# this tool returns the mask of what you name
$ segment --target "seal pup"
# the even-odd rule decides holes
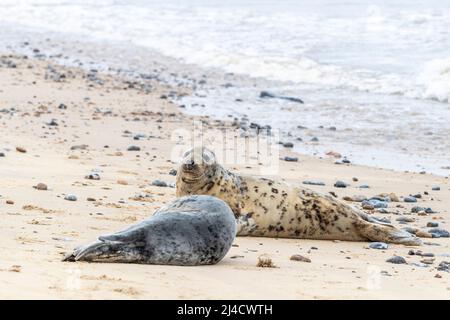
[[[176,193],[178,197],[188,195],[203,194],[217,197],[227,202],[233,211],[238,225],[238,236],[249,236],[318,239],[325,240],[376,241],[413,245],[420,245],[422,241],[418,237],[391,225],[374,219],[361,211],[327,195],[323,195],[305,188],[291,186],[285,183],[269,179],[235,174],[227,170],[217,162],[213,152],[203,147],[197,147],[185,153],[177,173],[176,184]]]
[[[133,263],[189,266],[216,264],[226,255],[231,246],[236,234],[236,223],[232,211],[224,201],[210,196],[200,195],[198,196],[188,196],[177,199],[155,212],[153,216],[122,231],[109,235],[100,236],[94,243],[79,247],[65,257],[62,261],[80,261],[103,262]]]

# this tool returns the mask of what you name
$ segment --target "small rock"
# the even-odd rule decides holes
[[[390,193],[389,196],[391,202],[400,202],[400,200],[398,196],[394,193]]]
[[[294,146],[295,145],[291,142],[285,142],[287,143],[283,143],[283,147],[288,148],[293,148]]]
[[[72,201],[77,201],[77,197],[75,195],[71,194],[67,194],[64,198],[65,200]]]
[[[383,250],[388,249],[388,244],[387,244],[383,242],[372,242],[374,243],[370,243],[369,246],[372,249],[376,249]]]
[[[427,259],[423,259],[419,262],[426,264],[433,264],[435,260],[436,259],[430,258],[425,258]]]
[[[303,184],[308,185],[324,186],[325,186],[325,183],[320,181],[316,181],[306,180],[302,182]]]
[[[127,151],[140,151],[141,149],[140,147],[136,146],[132,145],[134,146],[129,146],[127,149]]]
[[[414,206],[411,210],[412,213],[418,213],[423,211],[424,213],[425,209],[425,208],[417,206]]]
[[[338,180],[334,185],[334,187],[339,188],[345,188],[349,186],[349,184],[348,184],[343,181]]]
[[[6,204],[10,205],[14,205],[14,201],[10,200],[6,200]]]
[[[425,213],[437,213],[431,208],[426,208],[425,211]]]
[[[437,270],[440,271],[450,272],[450,262],[444,261],[442,261],[438,266]]]
[[[90,146],[83,144],[81,145],[75,145],[70,148],[72,150],[85,150]]]
[[[369,199],[371,200],[366,200],[362,201],[362,207],[370,205],[374,207],[375,208],[386,208],[388,207],[388,203],[384,201],[382,201],[375,199]]]
[[[26,153],[27,151],[25,148],[21,147],[16,147],[16,151],[22,153]]]
[[[385,261],[391,263],[396,264],[405,264],[407,263],[405,259],[403,257],[399,256],[394,256],[390,258]]]
[[[285,156],[284,159],[284,161],[291,162],[298,162],[298,157],[293,157]]]
[[[349,197],[351,196],[345,196],[343,199],[347,201],[358,202],[362,202],[366,200],[368,200],[366,199],[368,198],[363,195],[352,195],[354,196]]]
[[[427,227],[432,228],[436,228],[440,225],[439,224],[438,222],[428,222],[426,226]]]
[[[85,175],[85,179],[92,180],[100,180],[100,175],[97,173],[92,173],[90,174],[86,176]]]
[[[35,186],[34,187],[35,189],[43,191],[48,190],[48,188],[46,184],[42,183],[39,183]]]
[[[5,157],[5,153],[1,152],[0,153],[0,157]]]
[[[311,261],[310,259],[301,255],[297,254],[290,256],[290,260],[294,261],[298,261],[310,263]]]
[[[313,137],[313,139],[312,137],[310,141],[313,142],[317,142],[320,140],[316,137]]]
[[[51,121],[46,124],[49,126],[58,126],[58,124],[56,120],[57,119],[52,119]]]
[[[412,196],[408,196],[404,198],[404,202],[411,203],[417,202],[417,198]]]
[[[435,186],[431,188],[433,189],[431,190],[436,191],[440,191],[441,190],[439,186]]]
[[[396,221],[406,223],[410,223],[415,221],[415,219],[411,217],[402,216],[398,218],[397,217]]]
[[[169,175],[176,176],[177,174],[177,170],[176,169],[172,169],[169,171]]]
[[[158,180],[154,180],[152,183],[153,186],[163,187],[167,187],[169,185],[164,181],[160,180],[156,179]]]
[[[371,187],[368,185],[360,185],[359,188],[363,189],[367,189]]]
[[[367,202],[362,204],[362,208],[366,210],[373,210],[375,209],[373,205]]]
[[[447,238],[450,237],[450,233],[446,230],[441,228],[433,228],[428,230],[428,231],[432,236],[434,238],[439,238],[443,237]]]

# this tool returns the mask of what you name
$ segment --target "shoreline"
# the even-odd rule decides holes
[[[8,41],[12,50],[26,54],[30,57],[45,59],[50,57],[60,64],[70,67],[81,67],[87,70],[94,69],[103,72],[119,73],[121,77],[130,77],[132,81],[146,81],[152,79],[171,87],[186,87],[186,91],[179,95],[167,94],[174,104],[183,105],[186,113],[192,116],[205,114],[222,121],[237,119],[246,131],[253,121],[262,126],[270,125],[275,130],[280,130],[283,142],[293,143],[295,152],[326,158],[328,152],[342,154],[341,160],[345,158],[355,164],[391,169],[399,171],[424,172],[445,176],[450,176],[448,152],[450,145],[446,138],[450,132],[445,120],[450,111],[445,103],[390,95],[388,101],[385,96],[374,93],[356,91],[349,97],[338,100],[331,98],[338,93],[328,88],[298,88],[292,84],[239,74],[230,73],[211,67],[189,64],[164,55],[146,47],[130,44],[133,49],[128,48],[125,42],[114,41],[112,45],[107,40],[81,39],[75,35],[65,36],[57,33],[51,33],[46,37],[38,32],[35,40],[21,30],[16,33],[25,37],[27,45],[12,36]],[[273,99],[259,99],[260,91],[272,89],[276,94],[302,98],[306,104],[287,103]],[[280,117],[275,116],[279,111]]]
[[[176,105],[160,97],[180,88],[171,88],[152,82],[151,88],[116,76],[60,66],[48,61],[11,57],[0,61],[0,151],[6,154],[0,158],[2,181],[0,185],[0,214],[4,222],[0,228],[0,251],[5,258],[0,263],[0,298],[113,299],[129,298],[146,299],[156,298],[193,299],[233,298],[246,299],[276,298],[297,299],[320,298],[324,299],[413,298],[446,299],[450,291],[449,273],[435,270],[440,262],[450,260],[449,238],[424,239],[437,245],[425,245],[418,249],[435,254],[435,261],[427,266],[416,266],[424,258],[408,255],[409,247],[391,244],[387,250],[368,249],[368,243],[237,237],[235,245],[219,265],[203,267],[176,267],[145,265],[70,263],[59,262],[63,255],[77,245],[91,241],[102,234],[121,229],[146,217],[163,204],[174,198],[174,188],[151,186],[152,180],[159,179],[172,184],[175,180],[169,173],[177,165],[169,160],[176,141],[171,140],[174,131],[199,118],[185,114]],[[423,227],[430,221],[438,222],[441,228],[450,229],[450,184],[448,178],[427,174],[407,173],[350,164],[335,165],[333,159],[320,159],[281,149],[281,156],[297,156],[298,162],[280,161],[279,178],[298,185],[307,180],[321,180],[326,186],[305,186],[323,193],[334,192],[340,199],[358,194],[369,197],[383,193],[396,193],[402,202],[390,202],[387,214],[372,209],[371,214],[389,219],[397,226]],[[278,268],[256,268],[257,256],[268,253]],[[204,118],[207,128],[229,128],[230,122]],[[409,265],[393,265],[384,261],[394,255],[401,255],[407,259]],[[410,210],[414,205],[433,208],[437,213],[413,214]],[[235,166],[231,169],[250,174],[259,174],[257,167]],[[311,263],[290,261],[289,256],[300,253],[312,259]],[[419,193],[423,196],[414,204],[404,203],[402,197]],[[101,181],[91,181],[83,178],[93,170],[100,173]],[[346,188],[332,187],[338,179],[351,184]],[[402,225],[395,219],[407,216],[415,220]],[[63,199],[66,194],[75,194],[78,199],[74,203]],[[47,192],[32,188],[39,183],[48,184]],[[139,152],[126,151],[132,144],[141,147]],[[370,185],[368,189],[358,188],[362,184]],[[432,191],[434,186],[439,186],[441,191]],[[17,147],[25,149],[25,153],[17,151]],[[380,285],[371,287],[371,280]]]

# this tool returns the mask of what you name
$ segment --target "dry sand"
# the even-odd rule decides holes
[[[2,57],[0,64],[0,151],[6,154],[0,158],[0,299],[127,299],[221,299],[368,299],[450,298],[450,273],[436,270],[441,261],[450,261],[450,238],[424,239],[439,245],[425,245],[417,249],[435,254],[434,261],[427,267],[413,266],[424,257],[407,255],[410,248],[400,245],[392,245],[386,250],[367,249],[369,243],[238,237],[229,253],[217,266],[185,267],[121,264],[67,263],[60,259],[75,246],[94,240],[98,235],[116,231],[144,218],[175,196],[175,188],[151,186],[151,182],[156,178],[173,184],[176,178],[168,173],[177,165],[169,161],[175,142],[170,139],[175,128],[190,127],[194,118],[183,114],[175,105],[159,97],[171,89],[156,85],[149,94],[139,85],[131,85],[123,79],[110,75],[86,76],[85,71],[54,66],[56,73],[47,69],[49,62],[22,59],[18,57]],[[321,180],[327,185],[310,187],[324,193],[332,191],[340,198],[357,194],[368,196],[393,192],[400,196],[428,192],[416,205],[432,208],[439,213],[422,215],[410,214],[415,221],[404,226],[424,227],[430,221],[438,222],[442,228],[450,229],[450,186],[447,178],[424,174],[404,173],[353,165],[336,165],[331,158],[320,159],[298,155],[299,162],[280,162],[279,178],[298,185],[304,180]],[[373,213],[379,217],[387,217],[396,225],[396,218],[411,211],[412,203],[390,203],[389,214]],[[263,254],[269,255],[276,268],[261,268],[256,266],[258,257]],[[394,255],[404,256],[409,264],[396,265],[385,262]],[[83,178],[94,169],[100,170],[101,181],[89,180]],[[343,189],[332,187],[336,179],[352,183],[350,187]],[[289,260],[295,253],[311,258],[311,263]],[[235,166],[242,172],[258,174],[258,169]],[[39,183],[48,184],[48,191],[42,191],[32,187]],[[76,194],[78,201],[64,200],[65,194]],[[87,150],[71,150],[72,145],[88,145]],[[139,132],[150,136],[138,141],[132,139]],[[129,145],[138,145],[142,150],[137,152],[127,151]],[[224,124],[206,119],[212,127]],[[370,189],[357,189],[360,184],[370,185]],[[441,186],[441,191],[432,191],[432,186]],[[58,126],[47,125],[54,118]],[[16,151],[17,147],[25,148],[26,153]],[[139,194],[148,195],[142,199],[134,197]],[[359,182],[352,182],[352,177],[358,177]],[[68,109],[59,109],[62,102]],[[282,149],[283,156],[290,152]],[[90,197],[96,201],[86,201]]]

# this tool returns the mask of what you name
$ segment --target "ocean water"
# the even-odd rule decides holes
[[[282,131],[286,141],[293,141],[297,151],[323,156],[329,150],[340,152],[356,163],[402,170],[425,171],[448,175],[450,163],[450,50],[450,0],[421,1],[417,0],[277,0],[234,0],[230,1],[204,0],[155,1],[145,0],[1,0],[0,5],[0,24],[3,30],[3,46],[10,38],[22,39],[24,34],[33,39],[51,37],[114,45],[114,50],[101,50],[93,56],[107,64],[113,61],[113,51],[122,46],[126,51],[119,60],[124,65],[137,59],[141,61],[140,68],[146,70],[145,60],[160,55],[176,61],[176,70],[191,70],[199,75],[208,74],[207,81],[195,87],[194,93],[177,102],[186,105],[186,112],[224,118],[248,116],[250,120]],[[275,99],[260,99],[259,94],[262,90],[303,99],[304,104]],[[312,137],[318,137],[319,142],[311,142]],[[76,57],[78,49],[69,53]],[[166,68],[175,68],[170,62]],[[66,45],[65,54],[71,48]]]

